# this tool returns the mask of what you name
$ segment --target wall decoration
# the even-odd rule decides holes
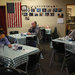
[[[58,10],[57,8],[58,12],[62,12],[62,8],[58,8]]]
[[[30,8],[27,8],[27,11],[30,12]]]
[[[63,13],[61,14],[57,14],[58,18],[64,18],[64,14]]]
[[[54,16],[56,14],[54,13],[50,13],[50,16]]]
[[[44,8],[43,7],[42,12],[46,12],[46,8]]]
[[[26,5],[22,5],[21,8],[22,11],[27,11],[27,6]]]
[[[39,16],[44,16],[44,13],[40,12],[42,13],[39,13]]]
[[[31,9],[31,12],[35,12],[35,9]]]
[[[28,16],[28,13],[25,13],[22,15],[27,16]]]
[[[26,19],[24,20],[30,20],[29,16],[28,16],[24,18]]]
[[[29,16],[33,16],[33,13],[29,13]]]
[[[7,6],[7,17],[8,23],[7,21],[8,27],[9,28],[18,28],[22,27],[22,19],[21,8],[20,10],[21,6],[21,2],[14,2],[12,3],[10,2],[6,4]],[[15,5],[16,3],[16,7]],[[23,9],[22,8],[22,10],[23,10]],[[16,11],[16,12],[15,13],[15,11]]]
[[[38,16],[38,13],[34,13],[34,16]]]
[[[41,12],[41,8],[37,8],[37,12]]]
[[[51,12],[51,11],[50,7],[48,10],[47,8],[47,12]]]
[[[45,13],[45,16],[49,16],[49,13]]]
[[[53,8],[53,12],[57,12],[59,10],[57,8]]]

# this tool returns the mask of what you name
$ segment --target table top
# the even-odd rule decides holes
[[[17,34],[9,35],[7,36],[18,39],[29,37],[33,37],[37,35],[27,35],[23,33],[21,36],[21,34]]]
[[[53,39],[52,41],[58,42],[62,43],[75,45],[75,41],[70,41],[66,39],[64,37],[62,38]]]
[[[62,38],[58,38],[51,41],[53,41],[61,43],[64,43],[65,45],[65,49],[70,52],[75,53],[75,41],[70,41],[64,38],[64,37]]]
[[[0,56],[5,57],[10,59],[14,59],[22,55],[26,55],[24,54],[29,55],[34,54],[40,51],[39,50],[38,48],[37,48],[24,45],[20,45],[20,44],[18,45],[23,47],[22,50],[13,50],[13,48],[15,44],[14,45],[13,43],[12,48],[8,48],[7,46],[4,47],[4,51],[1,47],[0,50]]]

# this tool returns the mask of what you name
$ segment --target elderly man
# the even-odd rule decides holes
[[[75,40],[75,28],[69,35],[69,37]]]
[[[30,34],[34,34],[37,35],[39,31],[39,27],[37,26],[37,22],[35,20],[32,24],[32,25],[28,31],[29,36]]]
[[[3,45],[1,44],[6,45],[10,48],[12,47],[12,46],[8,40],[5,36],[2,30],[0,30],[0,45]]]
[[[40,29],[37,25],[37,22],[35,21],[30,25],[32,25],[29,29],[27,34],[30,35],[36,35],[38,40],[37,42],[39,43],[39,41],[41,38],[41,33]]]

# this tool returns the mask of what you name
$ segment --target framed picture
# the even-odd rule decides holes
[[[49,13],[45,13],[45,16],[49,16]]]
[[[57,14],[58,18],[64,18],[64,14],[63,13],[61,14]]]
[[[37,8],[37,12],[41,12],[41,8]]]
[[[30,20],[29,16],[27,16],[26,15],[25,20]]]
[[[44,16],[44,13],[39,13],[39,16]]]
[[[29,13],[29,16],[33,16],[33,13]]]
[[[38,13],[34,13],[34,16],[38,16]]]
[[[35,12],[35,9],[31,9],[31,12]]]
[[[22,5],[21,8],[22,11],[27,11],[27,6],[26,5]]]
[[[58,9],[57,8],[53,8],[53,12],[58,12]]]
[[[58,8],[57,10],[58,12],[62,12],[62,8]]]
[[[28,13],[25,13],[22,15],[27,16],[28,16]]]
[[[50,16],[54,16],[56,14],[54,13],[50,13]]]
[[[42,12],[46,12],[46,8],[44,8],[43,7]]]
[[[50,7],[48,10],[47,8],[47,12],[51,12],[51,11]]]

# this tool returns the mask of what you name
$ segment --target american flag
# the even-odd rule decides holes
[[[21,2],[17,2],[13,3],[7,3],[7,16],[8,26],[9,28],[13,28],[22,27],[22,21],[21,8]]]

